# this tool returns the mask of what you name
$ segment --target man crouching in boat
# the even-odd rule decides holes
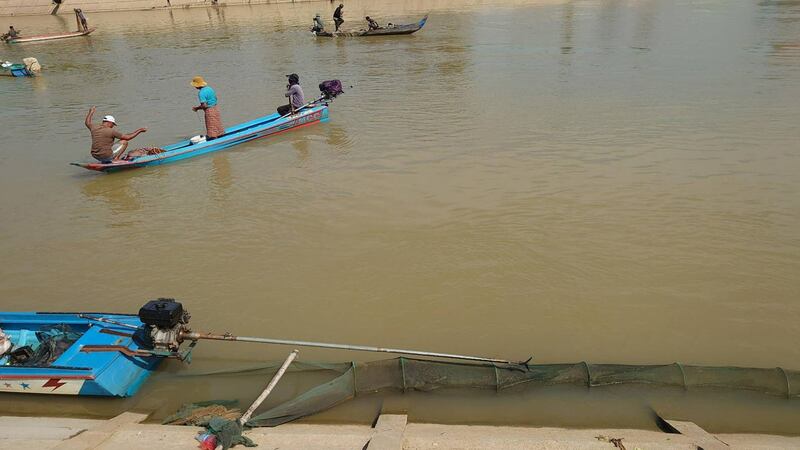
[[[90,130],[92,140],[91,155],[96,159],[102,163],[111,163],[121,159],[127,147],[129,141],[133,139],[141,133],[146,132],[147,128],[140,128],[129,134],[122,134],[119,130],[115,129],[116,123],[115,118],[110,115],[104,116],[101,124],[93,124],[92,119],[96,109],[94,105],[89,111],[86,117],[85,122],[86,127]],[[115,147],[114,143],[115,138],[120,141]]]
[[[367,21],[368,25],[368,29],[369,31],[378,30],[383,28],[373,19],[372,19],[368,16],[366,16],[365,20]]]
[[[280,106],[277,109],[278,114],[282,116],[286,115],[291,112],[293,114],[305,104],[304,95],[303,91],[299,84],[299,76],[296,74],[292,74],[288,76],[287,91],[284,96],[289,98],[289,104]]]
[[[198,90],[198,97],[200,104],[191,108],[193,111],[204,110],[206,132],[206,139],[210,141],[224,134],[224,129],[219,110],[217,106],[218,100],[215,92],[204,80],[202,76],[195,76],[190,84]]]
[[[6,41],[10,39],[14,39],[20,36],[20,33],[13,26],[9,26],[9,31],[1,36],[0,37],[3,41]]]

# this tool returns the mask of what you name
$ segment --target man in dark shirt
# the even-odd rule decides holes
[[[343,17],[343,4],[340,4],[336,9],[333,15],[333,18],[335,26],[335,31],[338,31],[342,23],[344,22]]]
[[[9,39],[13,39],[19,37],[19,32],[12,26],[10,26],[9,29],[8,33],[3,34],[1,38],[2,38],[3,42]]]
[[[292,113],[293,114],[305,105],[304,94],[299,82],[299,76],[296,74],[291,74],[288,78],[289,83],[287,86],[287,91],[284,95],[290,99],[289,104],[280,106],[277,108],[277,112],[282,116]]]

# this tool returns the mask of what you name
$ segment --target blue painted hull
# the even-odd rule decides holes
[[[327,104],[320,104],[289,117],[282,117],[276,113],[268,116],[263,117],[226,129],[224,134],[216,139],[196,144],[186,140],[164,147],[165,152],[154,155],[143,156],[130,161],[123,160],[105,164],[101,163],[80,163],[76,162],[71,164],[91,170],[109,172],[170,163],[226,149],[247,142],[276,134],[293,129],[329,120]]]
[[[36,332],[54,326],[67,325],[71,331],[79,333],[80,337],[49,365],[38,367],[23,365],[10,365],[8,356],[0,357],[0,392],[125,397],[134,395],[160,362],[161,358],[150,356],[137,356],[129,354],[140,349],[132,337],[132,330],[122,326],[92,321],[79,317],[77,313],[42,313],[28,312],[18,313],[0,312],[0,327],[10,338],[14,348],[30,345],[35,348],[39,343]],[[93,314],[138,327],[141,323],[136,315],[106,314]]]

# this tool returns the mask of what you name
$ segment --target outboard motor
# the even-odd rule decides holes
[[[181,332],[187,330],[187,325],[190,319],[190,313],[184,310],[182,304],[170,298],[161,298],[150,301],[140,308],[138,316],[143,326],[137,334],[142,344],[154,350],[163,350],[174,352],[178,350],[182,341]]]
[[[326,100],[331,100],[335,98],[339,95],[343,93],[343,88],[340,80],[327,80],[319,84],[320,91],[323,95]]]

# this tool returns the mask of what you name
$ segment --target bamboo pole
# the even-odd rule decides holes
[[[267,386],[239,420],[240,425],[244,425],[251,417],[256,410],[272,391],[280,379],[281,379],[288,367],[297,356],[300,350],[294,349],[288,356],[278,371],[273,377]]]

